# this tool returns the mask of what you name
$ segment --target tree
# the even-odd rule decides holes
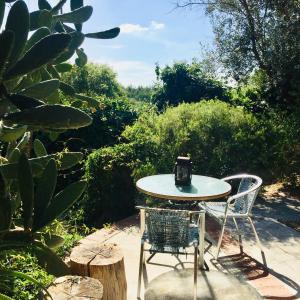
[[[189,64],[185,62],[176,62],[171,66],[167,66],[162,69],[158,66],[156,67],[157,78],[162,82],[156,85],[152,99],[157,105],[160,110],[166,105],[177,105],[183,102],[191,103],[200,101],[202,99],[210,99],[217,98],[221,100],[227,100],[226,91],[220,82],[210,76],[209,74],[205,73],[202,64],[196,61]]]
[[[211,16],[215,35],[217,48],[220,60],[228,70],[229,74],[237,80],[244,78],[257,69],[262,70],[268,80],[269,88],[272,92],[272,97],[268,100],[274,104],[280,104],[283,106],[292,106],[300,102],[300,92],[299,88],[300,78],[300,0],[294,0],[285,1],[277,0],[200,0],[193,1],[189,0],[183,0],[178,2],[177,7],[189,7],[205,5],[207,13]]]
[[[100,64],[89,63],[81,68],[82,67],[73,66],[72,70],[64,75],[64,80],[69,84],[73,86],[76,92],[85,94],[90,95],[105,96],[111,98],[117,97],[123,95],[124,93],[122,86],[118,83],[116,78],[116,74],[108,65]]]
[[[149,87],[137,86],[139,87],[128,86],[126,89],[126,94],[129,99],[133,99],[135,100],[147,102],[151,102],[151,100],[154,89],[153,87]]]

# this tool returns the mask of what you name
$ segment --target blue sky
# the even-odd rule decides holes
[[[212,27],[208,18],[201,9],[193,10],[173,10],[175,0],[85,0],[85,4],[89,4],[93,6],[94,12],[90,20],[84,24],[83,32],[93,32],[101,30],[105,30],[117,26],[121,26],[121,31],[120,36],[113,40],[101,40],[85,39],[84,48],[91,62],[105,63],[111,66],[118,75],[118,80],[125,85],[151,85],[155,79],[155,62],[163,66],[178,60],[185,60],[190,61],[193,57],[201,58],[201,51],[200,42],[204,45],[212,45],[213,39]],[[27,0],[31,8],[34,8],[36,0]],[[54,3],[57,1],[49,1]]]

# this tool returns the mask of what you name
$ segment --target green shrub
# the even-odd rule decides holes
[[[86,199],[83,205],[84,205],[86,220],[89,224],[94,223],[98,225],[120,219],[129,215],[133,212],[135,190],[131,176],[131,168],[130,164],[134,157],[131,145],[123,144],[112,147],[103,148],[92,153],[88,158],[86,162],[86,175],[88,182],[88,187]]]
[[[156,155],[148,158],[152,161],[158,172],[171,172],[177,155],[189,155],[192,159],[195,173],[220,177],[229,174],[241,172],[253,172],[268,178],[281,175],[285,171],[290,152],[294,131],[291,126],[278,117],[259,119],[252,114],[239,107],[234,107],[221,101],[211,100],[193,104],[183,104],[175,108],[168,108],[164,114],[158,115],[152,114],[139,119],[134,125],[126,129],[123,135],[129,142],[138,145],[152,142]]]
[[[0,268],[7,270],[16,271],[21,271],[25,274],[35,279],[44,286],[46,286],[51,283],[54,278],[53,276],[48,274],[43,268],[39,266],[38,261],[36,257],[30,254],[30,247],[21,251],[14,250],[4,251],[0,251]],[[38,295],[40,291],[40,288],[31,282],[22,279],[16,278],[5,278],[0,275],[0,293],[2,293],[13,298],[15,300],[29,300],[38,299]]]
[[[176,157],[180,155],[189,155],[193,162],[193,173],[198,174],[220,177],[237,173],[250,172],[261,176],[266,180],[271,180],[289,173],[294,148],[290,146],[295,144],[298,133],[293,121],[287,121],[286,117],[272,114],[260,119],[240,107],[235,107],[217,100],[212,100],[191,104],[182,104],[174,108],[168,108],[164,113],[159,115],[154,111],[141,115],[135,124],[126,128],[122,135],[128,144],[123,144],[97,151],[89,157],[86,170],[89,181],[88,204],[86,211],[87,215],[94,219],[99,218],[97,211],[101,214],[113,217],[118,214],[121,206],[125,210],[133,205],[133,200],[135,189],[134,182],[144,176],[160,173],[172,173]]]

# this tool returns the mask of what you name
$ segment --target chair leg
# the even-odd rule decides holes
[[[267,268],[267,264],[264,252],[262,246],[262,245],[259,238],[253,222],[251,218],[252,217],[248,217],[249,222],[251,226],[256,239],[256,241],[261,252],[263,263]]]
[[[199,214],[198,224],[199,232],[199,266],[202,270],[204,267],[204,256],[205,248],[204,250],[205,236],[205,212],[203,211],[202,210]]]
[[[156,252],[152,253],[146,261],[148,263],[149,263],[151,259],[155,256]]]
[[[195,246],[194,251],[194,284],[193,295],[193,299],[196,300],[197,298],[197,278],[198,262],[197,256],[198,252],[198,248],[199,247]]]
[[[217,260],[219,255],[221,244],[222,244],[223,234],[224,236],[225,227],[227,220],[227,216],[225,216],[223,223],[221,232],[218,242],[217,247],[217,251],[216,258]]]
[[[140,254],[139,267],[138,282],[137,299],[140,299],[141,287],[141,283],[143,270],[144,258],[144,242],[141,243]]]
[[[241,234],[236,218],[233,217],[233,219],[235,226],[237,230],[239,241],[240,253],[243,253],[243,249],[242,238]]]

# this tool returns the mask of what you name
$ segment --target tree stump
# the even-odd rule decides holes
[[[53,299],[54,300],[65,300],[69,299],[76,300],[80,300],[84,299],[89,300],[101,300],[103,295],[103,287],[99,280],[88,277],[74,276],[64,276],[56,279],[50,286],[47,290]],[[50,299],[49,295],[47,299]]]
[[[74,248],[71,254],[70,259],[72,273],[77,275],[86,276],[98,279],[103,285],[103,300],[127,300],[127,286],[125,273],[124,260],[123,254],[120,248],[115,244],[101,244],[96,242],[92,242],[87,244],[82,244]]]

